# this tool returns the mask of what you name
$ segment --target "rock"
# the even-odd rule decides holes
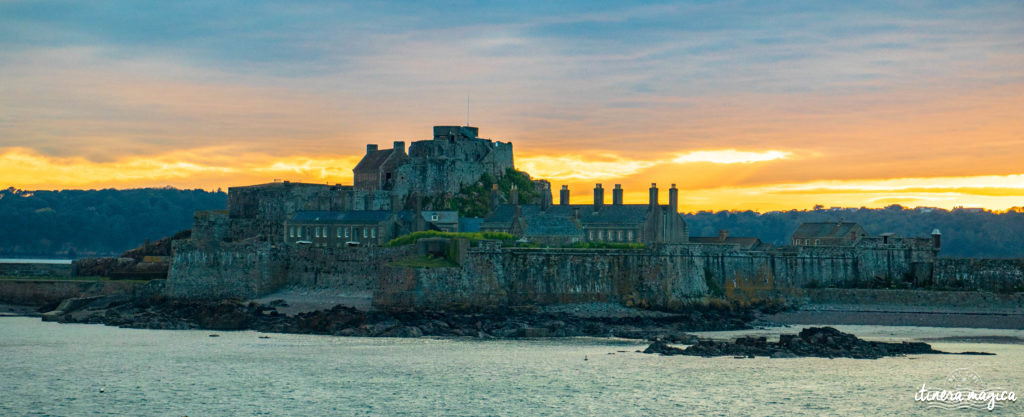
[[[663,355],[678,355],[683,354],[684,350],[667,345],[666,343],[659,340],[654,342],[643,351],[643,353],[653,354],[655,353]]]
[[[685,349],[670,348],[662,342],[658,341],[651,345],[644,353],[659,353],[664,355],[721,356],[747,357],[766,356],[773,358],[812,357],[823,357],[832,358],[839,357],[872,359],[888,356],[895,356],[911,354],[929,354],[944,353],[933,349],[927,343],[915,342],[889,343],[864,341],[851,334],[841,332],[831,327],[814,327],[804,329],[797,335],[781,335],[778,343],[768,342],[765,337],[741,337],[732,342],[720,342],[703,340]]]

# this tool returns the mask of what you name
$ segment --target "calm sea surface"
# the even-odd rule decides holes
[[[36,318],[0,317],[0,415],[165,415],[170,416],[251,415],[601,415],[977,415],[978,411],[933,409],[913,400],[922,383],[938,386],[954,370],[967,367],[988,384],[1024,393],[1024,344],[932,343],[936,348],[949,351],[969,350],[995,352],[997,356],[924,355],[876,360],[664,357],[634,353],[647,344],[603,339],[500,341],[356,338],[236,332],[134,330],[101,326],[45,323]],[[874,340],[958,335],[971,330],[866,326],[836,326]],[[1024,399],[995,410],[991,415],[1023,415]],[[978,334],[1023,335],[1020,331],[972,331]]]

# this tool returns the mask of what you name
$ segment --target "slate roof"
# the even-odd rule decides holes
[[[791,238],[798,239],[806,239],[823,238],[827,239],[844,238],[848,237],[851,231],[859,228],[863,230],[857,223],[849,222],[815,222],[811,223],[802,223],[793,234]]]
[[[582,236],[582,228],[570,217],[546,214],[547,213],[528,217],[523,219],[524,230],[523,235],[528,237],[533,236]]]
[[[373,171],[378,170],[381,165],[387,160],[389,156],[393,153],[394,149],[385,149],[383,150],[378,150],[367,153],[360,161],[353,170],[355,172],[359,172],[369,170]]]
[[[421,211],[424,220],[428,221],[433,221],[439,223],[457,223],[459,220],[458,211]],[[436,215],[438,216],[438,220],[431,220],[432,215]]]
[[[649,205],[604,205],[599,211],[595,212],[592,205],[551,205],[547,211],[542,212],[539,205],[520,205],[521,217],[528,220],[539,217],[558,217],[571,219],[574,215],[574,208],[579,208],[579,223],[586,226],[612,226],[633,227],[644,223],[649,209]],[[481,227],[488,228],[509,227],[514,215],[514,206],[510,204],[501,204],[493,210],[489,216],[485,218]]]
[[[390,218],[392,214],[390,211],[382,210],[373,210],[371,211],[350,211],[346,212],[330,211],[299,211],[292,217],[292,222],[311,223],[342,224],[373,224],[382,222]]]

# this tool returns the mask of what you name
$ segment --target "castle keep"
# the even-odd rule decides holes
[[[651,183],[647,204],[625,204],[621,185],[615,183],[609,204],[603,184],[594,186],[592,204],[570,204],[570,190],[563,185],[556,205],[546,182],[535,182],[540,199],[523,203],[515,185],[503,195],[495,184],[485,205],[489,211],[483,218],[462,218],[454,209],[435,205],[488,177],[501,178],[515,168],[511,143],[479,138],[477,127],[435,126],[432,139],[412,142],[406,151],[405,142],[396,141],[390,150],[371,144],[354,171],[354,185],[332,185],[283,182],[230,188],[227,210],[196,213],[191,239],[175,241],[166,292],[173,297],[216,298],[225,297],[254,298],[287,288],[321,291],[370,299],[377,308],[519,305],[599,301],[668,308],[715,291],[747,285],[769,290],[815,286],[863,286],[879,280],[925,286],[958,279],[964,266],[957,262],[936,262],[941,240],[937,230],[929,237],[872,236],[858,224],[839,222],[805,224],[795,231],[789,246],[773,247],[753,237],[731,237],[726,230],[712,237],[691,237],[679,210],[679,194],[674,184],[667,188],[668,205],[659,204],[660,186]],[[432,250],[431,244],[384,247],[394,237],[425,230],[510,233],[517,241],[452,241]],[[449,253],[454,266],[427,268],[406,266],[405,260],[426,253]]]

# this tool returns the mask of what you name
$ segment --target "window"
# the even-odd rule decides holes
[[[617,239],[618,241],[622,241],[623,239],[623,231],[621,230],[620,229],[617,233]]]
[[[367,238],[368,236],[368,228],[363,228],[363,238]]]
[[[301,227],[299,227],[297,231],[297,236],[301,238],[303,235],[303,228]]]
[[[295,227],[293,226],[291,227],[289,227],[289,237],[295,238]]]
[[[819,239],[815,239],[814,244],[815,246],[816,244],[816,246],[820,244],[820,240]]]
[[[376,238],[377,236],[377,230],[378,229],[374,228],[372,229],[371,230],[371,238]]]
[[[627,232],[627,240],[632,241],[633,241],[634,237],[634,232],[631,230]]]
[[[435,222],[439,220],[439,215],[437,214],[432,214],[431,217],[431,221],[435,221]]]
[[[320,228],[321,227],[314,227],[314,233],[317,238],[321,237]]]
[[[591,240],[591,241],[595,240],[595,234],[593,230],[589,231],[588,236],[589,240]]]
[[[344,233],[344,237],[347,238],[351,237],[350,236],[350,229],[349,227],[345,227]]]
[[[336,233],[336,237],[339,238],[343,237],[342,236],[342,229],[341,227],[337,227]]]
[[[605,234],[603,230],[599,230],[601,231],[598,231],[598,240],[604,240]]]

